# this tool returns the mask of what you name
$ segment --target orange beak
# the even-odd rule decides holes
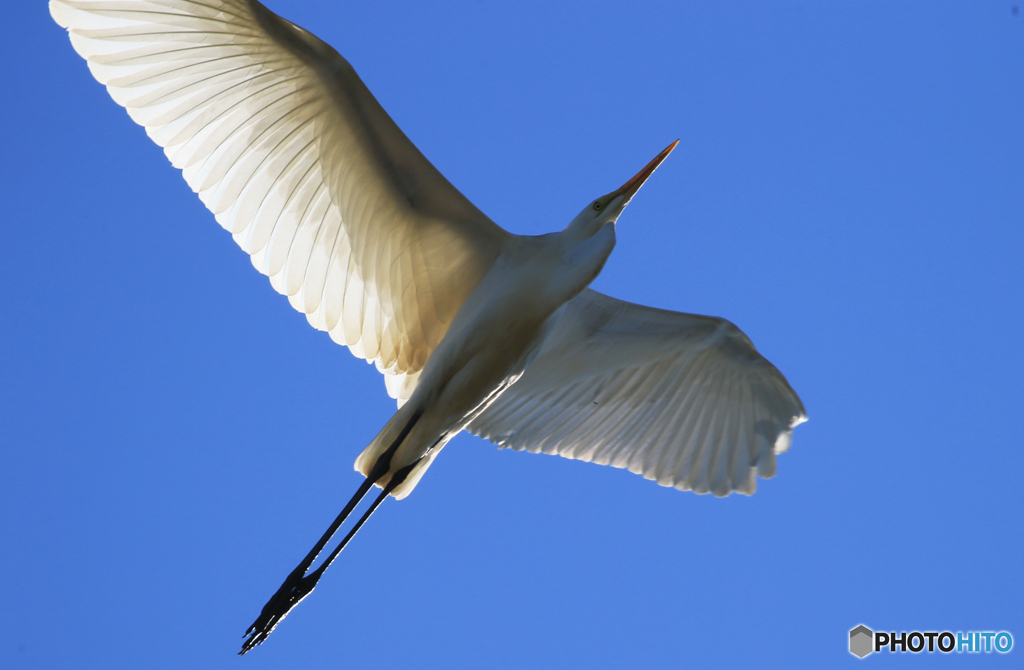
[[[650,162],[640,171],[630,179],[621,187],[610,195],[612,199],[620,195],[625,196],[625,202],[628,202],[657,168],[674,149],[678,145],[679,141],[678,139],[672,143]]]

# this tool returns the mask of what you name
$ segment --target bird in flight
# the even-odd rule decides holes
[[[589,289],[615,246],[615,223],[637,191],[679,142],[675,141],[621,187],[588,203],[564,230],[539,236],[517,236],[498,226],[453,187],[403,134],[341,55],[313,34],[275,14],[255,0],[50,0],[49,9],[97,80],[159,146],[260,272],[316,327],[360,357],[375,363],[399,408],[354,462],[365,480],[316,545],[276,591],[245,635],[242,654],[261,644],[292,608],[312,591],[323,572],[385,498],[408,496],[446,444],[463,429],[509,448],[625,468],[665,486],[721,496],[755,491],[756,478],[775,474],[775,456],[788,448],[793,427],[807,419],[802,404],[784,377],[734,324],[724,319],[662,310],[621,301]],[[383,490],[316,570],[311,566],[361,500],[375,486]]]

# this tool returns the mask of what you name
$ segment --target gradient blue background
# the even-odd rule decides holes
[[[886,630],[1010,630],[1017,641],[1012,653],[943,658],[955,667],[1018,667],[1024,650],[1024,439],[1024,269],[1024,21],[1007,2],[762,2],[586,4],[467,2],[444,5],[275,0],[271,8],[317,33],[346,55],[401,127],[448,178],[498,223],[520,234],[559,230],[592,198],[615,188],[676,137],[682,142],[619,221],[617,249],[594,287],[617,297],[677,310],[725,316],[742,327],[799,392],[811,417],[755,496],[721,499],[664,489],[626,472],[554,458],[504,452],[470,435],[453,440],[409,500],[386,503],[307,601],[254,654],[236,659],[241,633],[360,482],[351,462],[395,409],[377,372],[308,326],[254,269],[148,138],[94,81],[40,1],[5,4],[0,287],[0,668],[504,668],[857,667],[846,649],[848,630],[859,623]],[[864,662],[901,668],[913,659],[885,655]]]

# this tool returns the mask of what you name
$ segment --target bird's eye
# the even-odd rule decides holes
[[[603,207],[600,201],[593,203],[593,209],[595,210],[599,210]]]

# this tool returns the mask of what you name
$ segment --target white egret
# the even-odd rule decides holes
[[[787,449],[793,427],[805,420],[804,407],[785,379],[732,323],[722,319],[660,310],[619,301],[589,289],[615,245],[615,224],[626,205],[678,142],[674,142],[622,187],[587,204],[563,231],[535,237],[509,234],[484,215],[433,168],[382,109],[345,59],[309,32],[273,14],[256,0],[50,0],[50,10],[94,75],[182,171],[187,182],[277,290],[316,327],[360,357],[375,362],[400,408],[358,457],[354,467],[367,478],[322,538],[282,585],[247,632],[242,654],[264,641],[280,620],[312,590],[325,569],[386,496],[407,497],[447,442],[464,429],[507,447],[626,468],[662,485],[716,495],[754,492],[756,476],[773,476],[776,454]],[[384,489],[320,568],[306,574],[334,533],[373,485]]]

